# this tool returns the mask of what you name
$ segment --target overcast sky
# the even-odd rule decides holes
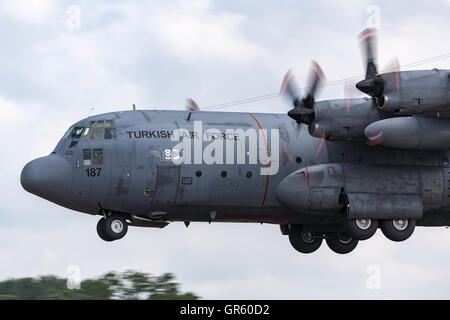
[[[29,160],[50,153],[71,124],[91,114],[130,109],[133,102],[141,109],[183,109],[186,97],[192,97],[202,107],[278,92],[284,73],[292,67],[300,85],[304,85],[311,58],[318,60],[329,81],[365,74],[356,37],[374,17],[368,9],[372,3],[378,6],[380,20],[379,62],[383,68],[395,54],[403,65],[449,53],[450,1],[255,1],[116,1],[0,0],[0,106],[3,114],[0,118],[1,178],[0,183],[0,280],[15,277],[55,274],[65,277],[68,265],[79,265],[83,278],[94,277],[111,270],[133,269],[156,274],[174,272],[185,290],[191,290],[205,298],[265,298],[269,299],[352,298],[450,298],[450,230],[443,228],[417,228],[412,238],[403,243],[389,242],[379,231],[371,240],[360,243],[354,252],[343,256],[332,253],[325,244],[313,255],[303,255],[295,251],[276,225],[242,224],[210,224],[192,223],[188,229],[181,223],[174,223],[163,229],[131,228],[124,239],[109,244],[100,240],[95,229],[98,218],[82,214],[60,207],[24,191],[20,185],[20,170]],[[228,107],[222,111],[285,112],[289,108],[281,98]],[[343,86],[324,87],[319,98],[343,98]],[[381,288],[373,290],[366,287],[370,269],[381,276]],[[450,68],[450,59],[420,65],[415,68]],[[79,25],[75,14],[80,13]]]

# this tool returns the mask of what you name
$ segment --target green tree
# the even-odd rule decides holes
[[[78,290],[71,290],[67,288],[67,280],[51,275],[34,278],[29,278],[10,279],[0,282],[0,300],[12,300],[16,299],[31,300],[62,300],[66,299],[87,300],[100,300],[119,299],[136,300],[140,299],[169,300],[181,299],[186,300],[192,300],[200,298],[192,292],[181,293],[179,289],[180,284],[175,282],[175,276],[170,273],[166,273],[159,276],[153,276],[149,274],[132,270],[128,270],[122,273],[109,272],[95,279],[87,279],[81,282],[81,288]]]

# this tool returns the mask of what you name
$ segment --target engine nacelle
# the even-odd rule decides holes
[[[330,213],[342,211],[345,206],[345,201],[343,173],[343,169],[341,165],[337,164],[322,164],[313,166],[306,167],[295,172],[284,178],[277,188],[276,194],[281,203],[292,210],[298,212],[307,212],[314,211]]]
[[[370,146],[379,144],[384,146],[401,149],[435,150],[446,149],[450,148],[450,119],[443,118],[413,117],[399,117],[380,120],[369,125],[365,130],[365,134],[369,141]]]
[[[442,70],[434,69],[432,70],[410,71],[387,73],[381,75],[384,81],[384,99],[378,99],[378,107],[382,110],[399,114],[411,115],[416,114],[442,112],[450,109],[449,84],[449,70]]]
[[[309,131],[312,136],[320,138],[325,137],[330,140],[361,140],[365,139],[364,130],[369,124],[380,119],[380,111],[374,107],[371,99],[365,98],[347,100],[343,99],[335,100],[320,101],[315,103],[314,113],[314,120],[309,126]]]
[[[398,218],[421,219],[425,210],[440,210],[443,206],[447,207],[449,193],[444,187],[446,183],[442,170],[437,167],[385,166],[367,165],[344,163],[331,163],[310,166],[297,170],[282,180],[276,191],[277,198],[285,207],[299,214],[322,214],[341,215],[350,219],[368,218],[377,219],[391,219]]]

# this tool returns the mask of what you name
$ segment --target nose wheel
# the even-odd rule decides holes
[[[98,221],[97,226],[97,232],[99,236],[102,240],[110,242],[116,240],[123,238],[126,234],[128,229],[128,225],[124,217],[120,215],[116,214],[112,214],[106,218],[102,218]]]

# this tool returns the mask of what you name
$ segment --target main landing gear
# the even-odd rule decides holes
[[[389,239],[397,242],[406,240],[411,236],[415,228],[415,219],[408,219],[404,218],[387,220],[376,220],[374,219],[364,218],[362,219],[351,219],[346,221],[346,229],[348,234],[354,238],[360,240],[366,240],[372,237],[375,233],[378,227],[379,227],[385,236]]]
[[[394,219],[392,220],[385,220],[381,221],[380,226],[381,230],[386,237],[391,240],[396,242],[403,241],[407,239],[411,236],[414,231],[415,227],[415,219]]]
[[[332,233],[318,233],[308,232],[302,231],[301,226],[297,225],[292,225],[288,233],[289,239],[292,246],[298,251],[302,253],[311,253],[317,250],[321,245],[324,239],[326,239],[327,244],[330,249],[335,252],[341,254],[345,254],[349,253],[355,249],[358,243],[358,240],[353,238],[346,234]]]
[[[282,234],[288,235],[291,245],[298,251],[302,253],[312,253],[319,249],[324,239],[331,250],[337,253],[342,254],[349,253],[355,249],[359,241],[371,238],[376,232],[379,227],[383,234],[390,240],[398,242],[406,240],[413,234],[416,223],[415,219],[408,219],[404,218],[387,220],[378,220],[365,218],[363,219],[352,219],[346,221],[344,232],[340,233],[322,232],[317,232],[305,231],[302,225],[280,225]]]
[[[106,217],[102,217],[97,224],[97,232],[100,238],[104,240],[109,242],[123,238],[126,234],[128,229],[128,224],[125,218],[118,214],[113,213]]]

